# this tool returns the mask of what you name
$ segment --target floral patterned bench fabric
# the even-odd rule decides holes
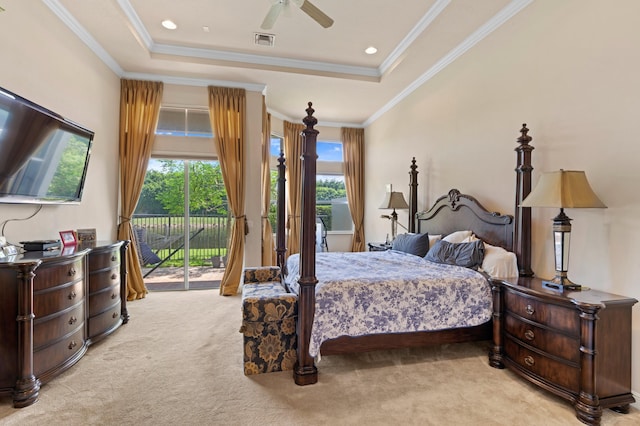
[[[281,277],[279,268],[253,268],[245,270],[245,283],[243,287],[242,306],[242,326],[244,353],[244,369],[245,375],[249,375],[286,370],[292,370],[296,359],[296,335],[297,295],[288,292],[280,281]]]

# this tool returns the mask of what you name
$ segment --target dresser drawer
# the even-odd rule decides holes
[[[579,393],[580,375],[580,370],[578,365],[561,362],[528,349],[507,337],[505,340],[505,352],[508,358],[519,365],[523,369],[528,372],[532,373],[554,384],[562,387],[574,393]]]
[[[38,268],[34,280],[34,292],[36,292],[61,285],[67,283],[82,279],[84,276],[84,262],[82,257],[60,262],[47,263]]]
[[[88,298],[89,314],[93,316],[113,307],[116,303],[120,305],[120,286],[118,284],[106,288],[97,293],[91,294]]]
[[[81,279],[74,282],[70,282],[57,287],[39,291],[34,293],[33,301],[34,311],[36,318],[45,317],[66,309],[76,304],[84,298],[84,281]]]
[[[78,303],[76,306],[58,313],[42,318],[36,317],[34,321],[34,329],[33,340],[34,350],[37,350],[60,338],[65,335],[73,332],[83,323],[85,316],[85,308],[84,303]]]
[[[121,312],[120,303],[117,304],[100,314],[93,316],[88,319],[88,334],[90,337],[94,337],[115,328],[120,324],[121,318]]]
[[[36,377],[40,376],[53,368],[60,367],[68,360],[85,348],[84,333],[84,323],[80,323],[74,333],[68,335],[61,339],[56,343],[43,348],[39,350],[34,350],[33,359],[34,372]]]
[[[519,318],[507,313],[505,317],[505,331],[512,336],[527,344],[535,347],[543,351],[571,362],[579,363],[580,359],[580,352],[579,350],[580,344],[578,336],[569,336],[559,333],[552,329],[545,328],[520,320]]]
[[[94,271],[121,265],[120,264],[120,251],[119,247],[118,247],[103,251],[94,250],[88,255],[89,270]]]
[[[119,266],[112,268],[98,271],[90,274],[89,279],[89,294],[92,294],[98,292],[115,285],[119,285],[120,281],[120,270]]]
[[[580,328],[580,320],[577,310],[544,302],[535,298],[508,290],[505,293],[505,303],[507,310],[521,317],[541,324],[570,335],[579,336]]]

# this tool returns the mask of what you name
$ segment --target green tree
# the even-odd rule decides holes
[[[139,202],[135,213],[184,215],[184,188],[185,174],[183,161],[175,160],[160,160],[160,170],[148,170]],[[218,163],[206,161],[189,161],[190,192],[189,197],[189,208],[191,213],[227,215],[227,200],[220,167]]]
[[[143,186],[136,210],[136,214],[166,214],[168,213],[160,201],[159,196],[165,190],[164,183],[164,174],[157,170],[148,170],[146,174]]]

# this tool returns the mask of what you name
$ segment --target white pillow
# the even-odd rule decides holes
[[[512,252],[510,252],[501,247],[493,246],[484,242],[484,257],[481,269],[482,270],[492,277],[516,277],[519,275],[516,255]]]
[[[442,235],[438,234],[434,235],[429,234],[429,248],[430,248],[434,246],[436,242],[440,241],[442,239]]]
[[[457,231],[450,234],[441,239],[445,241],[446,241],[450,243],[461,243],[472,235],[472,231],[468,230],[463,230],[465,231]]]

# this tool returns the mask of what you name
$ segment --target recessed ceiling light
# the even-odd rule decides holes
[[[177,25],[171,20],[167,19],[162,21],[162,26],[167,29],[171,30],[175,30],[177,27]]]
[[[375,54],[377,52],[377,48],[371,46],[365,49],[365,53],[371,55]]]

